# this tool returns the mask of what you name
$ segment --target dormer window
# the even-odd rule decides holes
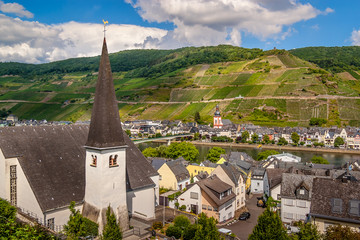
[[[117,159],[118,155],[113,155],[115,156],[111,155],[110,154],[109,161],[109,167],[113,167],[118,166],[117,161]]]
[[[97,156],[95,155],[91,155],[92,159],[92,163],[89,165],[95,167],[97,166]]]
[[[349,205],[350,205],[349,212],[351,215],[360,216],[360,201],[358,200],[350,200]]]
[[[332,212],[335,213],[342,213],[342,199],[341,199],[336,198],[332,199]]]

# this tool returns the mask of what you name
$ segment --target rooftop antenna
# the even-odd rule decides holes
[[[105,39],[106,26],[107,23],[108,25],[108,21],[102,20],[104,24],[104,37]]]

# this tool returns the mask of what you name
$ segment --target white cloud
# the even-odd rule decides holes
[[[17,3],[4,3],[4,2],[0,0],[0,11],[4,13],[10,13],[14,14],[19,17],[33,18],[34,14],[28,11],[21,5]]]
[[[295,23],[308,20],[314,18],[320,14],[327,14],[333,12],[329,7],[323,12],[314,8],[310,3],[303,4],[296,0],[189,0],[185,1],[175,0],[125,0],[137,9],[142,18],[150,22],[172,22],[175,26],[174,31],[169,31],[166,42],[160,43],[161,47],[172,47],[168,45],[172,41],[175,46],[180,42],[195,46],[206,45],[216,45],[220,43],[227,43],[237,45],[241,43],[241,32],[245,33],[249,33],[263,40],[270,38],[278,39],[282,39],[290,33],[283,30],[286,26],[288,31],[288,27]],[[229,34],[229,29],[232,34]]]
[[[101,47],[103,36],[103,24],[96,24],[72,22],[54,25],[48,25],[33,21],[24,21],[20,19],[16,19],[0,14],[0,61],[15,61],[33,63],[37,63],[53,61],[76,57],[93,56],[101,54]],[[107,26],[108,31],[106,33],[109,52],[115,52],[126,49],[143,48],[156,48],[159,44],[154,44],[167,34],[166,30],[155,28],[149,28],[132,25],[121,25],[111,24]]]
[[[360,30],[353,30],[351,37],[352,45],[356,46],[360,46]]]

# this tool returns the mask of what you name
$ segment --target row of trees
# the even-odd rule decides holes
[[[236,143],[252,143],[271,144],[275,144],[275,140],[270,140],[270,139],[269,135],[265,134],[262,139],[259,139],[259,137],[256,133],[252,134],[251,138],[250,140],[250,135],[248,131],[244,131],[239,138],[236,139]],[[300,143],[300,137],[298,133],[294,131],[291,135],[292,145],[296,146],[301,145],[305,145],[305,142],[301,141]],[[339,136],[335,138],[334,143],[334,147],[338,147],[345,144],[345,142],[343,138]],[[280,137],[277,143],[277,145],[282,146],[288,145],[289,143],[284,137]],[[322,143],[317,142],[317,138],[316,140],[313,144],[315,147],[319,146],[321,147],[326,146]]]
[[[197,161],[199,156],[199,152],[195,146],[191,143],[187,142],[173,142],[168,146],[162,145],[158,147],[154,148],[150,147],[143,150],[142,152],[145,157],[161,157],[175,159],[179,157],[182,157],[187,160],[191,162],[195,162]]]

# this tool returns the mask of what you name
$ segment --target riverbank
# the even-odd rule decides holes
[[[280,151],[298,151],[324,153],[349,154],[356,155],[360,155],[360,150],[339,149],[323,148],[306,147],[284,146],[273,145],[269,144],[265,145],[257,144],[238,143],[234,143],[212,142],[206,142],[192,141],[191,143],[195,145],[199,145],[212,147],[214,146],[232,148],[239,148],[260,149],[258,150],[264,149],[268,149]],[[158,141],[154,141],[154,142],[165,143],[168,141],[159,140]],[[260,148],[257,146],[261,145],[261,147]]]

